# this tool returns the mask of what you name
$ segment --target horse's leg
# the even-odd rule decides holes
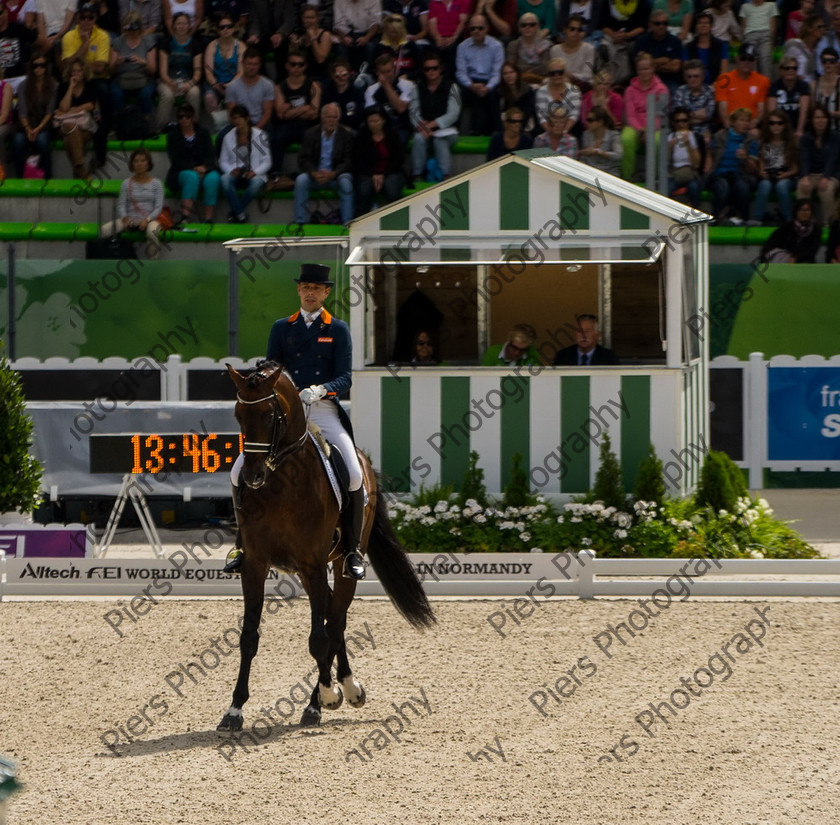
[[[265,580],[268,570],[268,564],[254,558],[254,553],[248,555],[243,563],[241,577],[244,605],[244,619],[240,639],[240,664],[238,676],[234,690],[232,704],[217,727],[219,731],[238,731],[242,729],[243,723],[242,708],[249,697],[248,685],[252,660],[257,653],[259,641],[259,625],[263,608]]]
[[[311,612],[311,630],[309,638],[309,649],[318,666],[318,683],[312,693],[309,705],[304,709],[300,722],[300,726],[315,726],[320,723],[321,709],[337,709],[343,701],[341,691],[332,685],[331,668],[335,652],[332,648],[325,623],[331,609],[332,596],[327,579],[326,569],[322,568],[313,575],[307,576],[301,575],[301,581],[309,597]]]
[[[333,598],[333,609],[331,619],[327,626],[331,641],[336,646],[335,653],[337,658],[336,669],[336,681],[341,684],[344,696],[352,707],[360,708],[365,704],[366,698],[365,690],[352,673],[347,654],[345,636],[347,611],[352,601],[355,591],[356,584],[355,580],[339,577],[335,582]]]

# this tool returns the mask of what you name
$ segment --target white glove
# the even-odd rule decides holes
[[[314,403],[320,399],[326,396],[327,392],[326,388],[322,385],[311,385],[311,386],[300,391],[300,399],[302,403],[308,406]]]

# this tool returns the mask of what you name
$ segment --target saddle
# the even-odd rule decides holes
[[[341,512],[346,509],[349,499],[349,474],[343,457],[338,447],[327,441],[321,429],[312,422],[308,422],[309,434],[317,449],[326,473],[334,492]]]

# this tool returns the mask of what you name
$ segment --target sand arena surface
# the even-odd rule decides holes
[[[0,750],[18,761],[25,788],[10,804],[11,825],[178,823],[189,825],[349,822],[363,825],[478,822],[525,823],[684,823],[825,825],[835,820],[840,800],[840,603],[833,601],[691,601],[670,606],[633,637],[621,631],[624,646],[607,628],[629,620],[637,603],[631,600],[544,601],[517,625],[508,617],[501,636],[486,619],[504,606],[499,600],[435,601],[440,625],[424,635],[410,629],[386,600],[355,601],[347,624],[354,669],[369,694],[366,707],[326,712],[320,729],[298,729],[305,681],[314,666],[305,646],[310,616],[305,602],[296,602],[266,617],[245,713],[245,737],[231,739],[214,731],[230,701],[238,663],[234,643],[242,602],[230,600],[164,601],[120,638],[101,618],[115,601],[7,602],[0,604],[3,638],[0,673],[5,695],[0,710]],[[655,719],[648,704],[670,700],[690,704]],[[647,711],[652,721],[650,738],[633,717]],[[761,648],[744,633],[749,622]]]

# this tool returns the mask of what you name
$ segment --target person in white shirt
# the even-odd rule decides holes
[[[229,219],[230,223],[244,223],[248,222],[247,206],[265,187],[272,162],[269,139],[265,132],[251,125],[248,111],[244,106],[235,105],[230,112],[230,119],[233,127],[224,137],[219,158],[219,165],[222,171],[221,188],[228,200],[231,209]]]

